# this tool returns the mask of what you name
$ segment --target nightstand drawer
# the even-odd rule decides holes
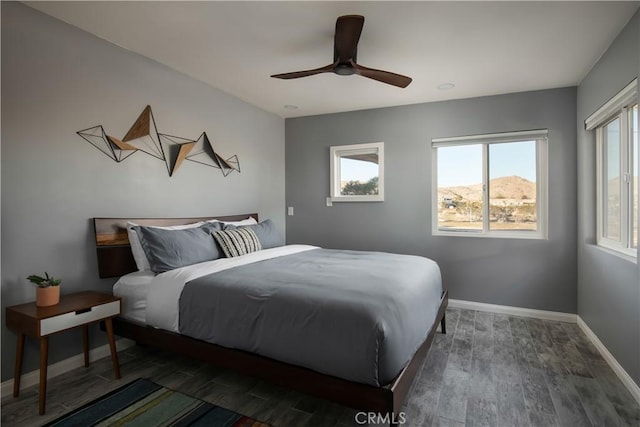
[[[66,313],[61,315],[43,319],[40,322],[40,335],[42,336],[57,332],[113,316],[120,314],[120,301],[114,301],[108,303],[94,306],[89,309]]]

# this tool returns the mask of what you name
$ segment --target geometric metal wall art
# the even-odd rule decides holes
[[[234,170],[240,171],[237,155],[235,155],[227,159],[223,159],[220,155],[213,150],[212,145],[206,133],[204,131],[197,140],[190,153],[186,157],[187,160],[213,167],[220,168],[225,177]]]
[[[108,157],[117,162],[121,162],[138,151],[148,154],[165,162],[170,177],[174,174],[184,161],[189,161],[220,169],[225,178],[233,171],[241,172],[237,154],[225,159],[215,152],[205,131],[196,140],[160,133],[157,130],[151,107],[147,106],[140,115],[126,134],[121,140],[106,134],[102,126],[100,125],[78,131],[77,134],[90,143]]]

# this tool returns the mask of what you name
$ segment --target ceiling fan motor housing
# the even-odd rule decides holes
[[[334,63],[337,63],[333,70],[334,73],[340,75],[352,75],[356,73],[356,71],[353,66],[351,62],[356,63],[357,61],[357,49],[353,52],[352,58],[340,58],[337,50],[334,46]]]
[[[345,63],[340,63],[335,66],[333,71],[335,74],[342,75],[350,75],[355,74],[356,71],[351,64]]]

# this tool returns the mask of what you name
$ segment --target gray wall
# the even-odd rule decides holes
[[[47,271],[63,278],[62,294],[89,289],[110,292],[114,280],[98,280],[91,220],[95,216],[192,216],[256,212],[263,218],[272,218],[284,234],[284,120],[145,58],[14,2],[2,2],[2,269],[1,284],[3,313],[6,306],[35,300],[35,290],[23,279],[29,274]],[[139,152],[119,164],[111,160],[75,134],[78,130],[100,124],[113,136],[122,137],[147,104],[152,105],[159,132],[195,138],[204,130],[212,138],[215,148],[224,156],[238,155],[242,172],[223,177],[219,170],[187,162],[170,179],[163,162]],[[80,331],[72,331],[51,338],[50,359],[52,363],[81,352]],[[5,327],[2,313],[2,380],[12,377],[16,335]],[[26,347],[25,372],[37,369],[38,346],[30,339]],[[91,347],[107,343],[103,333],[92,328]]]
[[[595,132],[586,132],[584,126],[585,119],[640,74],[640,12],[638,12],[620,34],[578,87],[577,106],[578,160],[578,313],[635,381],[640,385],[640,295],[639,264],[623,259],[596,246],[596,190]]]
[[[572,313],[576,311],[576,170],[575,87],[397,107],[291,119],[286,119],[286,206],[295,206],[295,216],[287,216],[287,243],[308,243],[325,247],[386,251],[426,256],[439,262],[451,298],[480,302]],[[535,129],[549,128],[549,240],[533,240],[457,237],[435,237],[431,235],[431,157],[430,142],[431,138]],[[329,188],[329,146],[379,141],[385,142],[385,201],[381,203],[334,203],[333,207],[324,207]]]

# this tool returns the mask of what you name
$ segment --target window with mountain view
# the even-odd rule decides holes
[[[434,159],[433,224],[434,234],[528,238],[546,238],[546,130],[437,139],[432,142]]]

